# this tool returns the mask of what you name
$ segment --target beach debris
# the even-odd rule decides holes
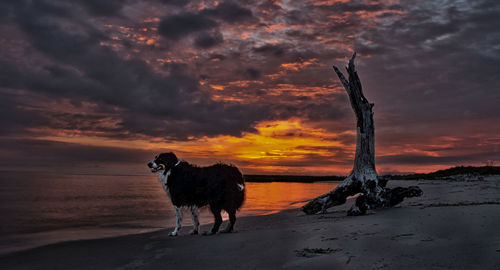
[[[338,248],[339,249],[325,248],[302,248],[304,249],[296,250],[295,250],[297,258],[298,257],[302,257],[311,258],[320,255],[335,253],[335,252],[342,251],[342,249]]]
[[[391,237],[391,240],[398,240],[402,238],[404,239],[405,238],[414,236],[414,234],[412,233],[404,233],[406,234],[401,234],[395,235]]]
[[[348,81],[344,76],[342,72],[334,65],[333,68],[338,76],[348,95],[351,106],[356,116],[357,122],[357,134],[354,164],[352,171],[348,177],[332,191],[322,195],[312,200],[301,208],[306,214],[325,213],[327,208],[339,205],[344,204],[349,196],[359,195],[356,199],[355,203],[348,212],[348,215],[365,215],[367,210],[372,209],[388,207],[392,207],[402,202],[405,198],[421,196],[423,192],[418,186],[385,188],[389,178],[385,177],[379,177],[375,168],[375,155],[373,109],[374,104],[369,102],[365,97],[362,91],[361,83],[354,65],[354,61],[356,54],[355,52],[346,67],[348,74]]]
[[[331,237],[329,238],[325,238],[320,241],[334,241],[339,239],[336,237]]]

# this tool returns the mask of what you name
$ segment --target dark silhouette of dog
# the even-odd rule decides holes
[[[176,236],[181,227],[182,219],[182,207],[189,207],[192,215],[194,227],[190,234],[198,234],[199,229],[198,212],[198,208],[208,205],[214,216],[215,221],[211,230],[204,233],[206,235],[212,235],[217,233],[222,222],[221,211],[224,210],[229,214],[229,223],[225,229],[220,232],[228,233],[232,231],[236,220],[236,212],[240,209],[243,204],[245,196],[245,185],[243,176],[237,167],[221,163],[206,167],[199,167],[178,159],[174,153],[169,152],[158,155],[148,165],[152,172],[158,174],[158,178],[173,204],[176,216],[176,226],[173,232],[169,235]]]

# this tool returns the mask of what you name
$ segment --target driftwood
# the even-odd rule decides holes
[[[343,182],[333,190],[312,200],[301,209],[307,214],[314,214],[320,212],[326,212],[327,208],[345,203],[348,196],[359,194],[355,203],[348,212],[348,215],[360,215],[365,214],[368,209],[372,209],[384,207],[391,207],[401,202],[407,197],[422,196],[422,190],[416,186],[411,186],[407,188],[399,187],[391,189],[385,187],[388,179],[378,177],[375,167],[374,128],[373,113],[373,103],[369,103],[363,94],[361,82],[355,69],[354,61],[356,54],[355,52],[347,65],[348,81],[344,76],[342,72],[334,65],[333,67],[348,95],[352,109],[353,109],[357,119],[357,130],[356,149],[353,170]]]

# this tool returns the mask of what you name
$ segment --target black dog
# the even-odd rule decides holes
[[[148,165],[152,172],[158,172],[158,178],[173,203],[176,216],[176,226],[174,231],[169,234],[175,237],[181,227],[182,217],[182,212],[181,207],[186,206],[190,207],[194,224],[194,228],[190,234],[198,234],[199,223],[198,218],[198,207],[209,205],[210,209],[214,216],[215,220],[212,230],[204,233],[210,235],[217,233],[222,222],[221,210],[225,210],[229,216],[229,224],[222,232],[231,232],[236,221],[236,211],[242,206],[245,195],[245,185],[243,177],[237,167],[220,163],[207,167],[197,167],[192,165],[187,162],[178,160],[175,154],[170,152],[160,154],[151,162]]]

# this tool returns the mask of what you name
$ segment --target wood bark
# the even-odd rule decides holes
[[[368,209],[384,207],[391,207],[401,202],[407,197],[421,196],[422,192],[419,187],[413,186],[406,188],[401,187],[390,189],[385,187],[388,180],[378,177],[375,167],[375,155],[373,109],[374,104],[369,102],[365,97],[362,90],[362,86],[354,64],[356,53],[354,53],[346,68],[348,75],[348,79],[346,79],[343,73],[335,66],[333,68],[339,78],[349,97],[350,103],[357,120],[356,124],[357,130],[355,158],[352,171],[346,179],[338,186],[330,192],[322,195],[312,200],[301,209],[307,214],[314,214],[320,212],[325,212],[327,208],[345,203],[348,196],[359,194],[355,203],[348,212],[348,215],[358,215],[365,214]]]

